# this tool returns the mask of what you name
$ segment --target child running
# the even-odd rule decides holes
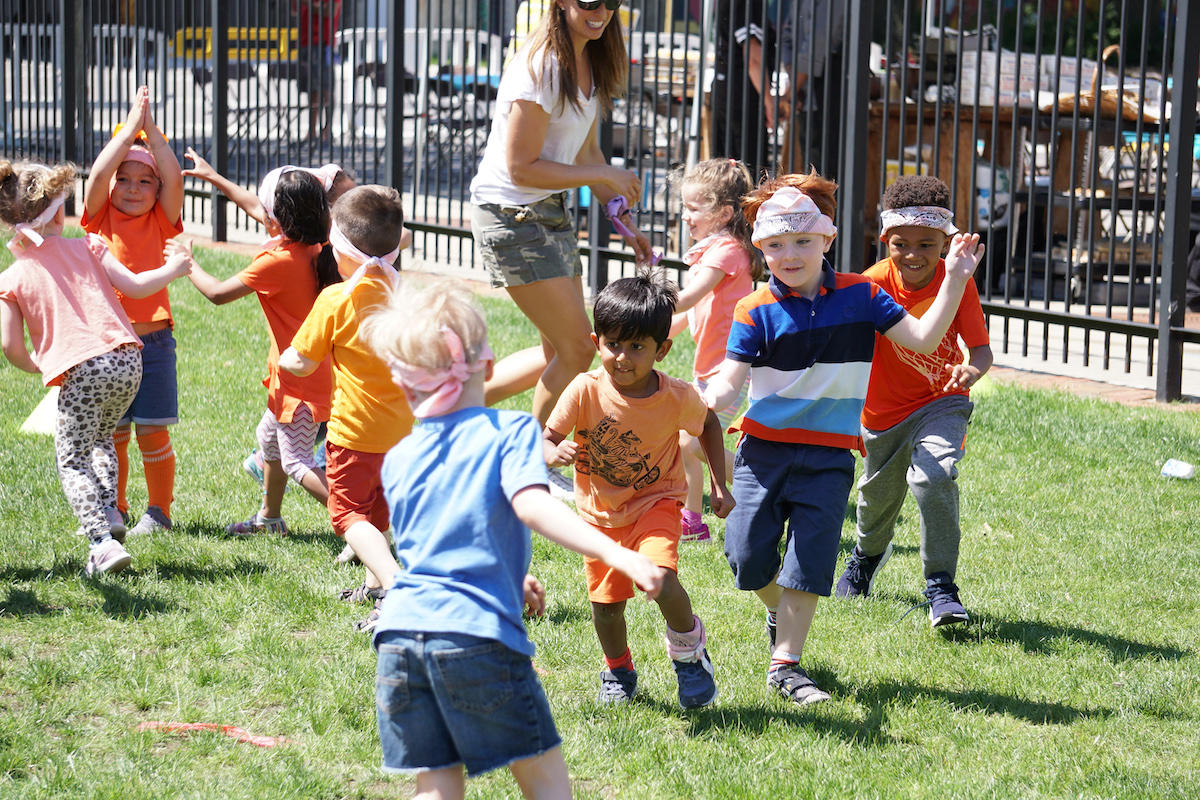
[[[363,334],[388,363],[392,375],[408,396],[420,424],[385,456],[383,478],[401,570],[380,537],[366,538],[359,550],[363,562],[390,585],[373,638],[378,651],[376,701],[384,771],[414,773],[419,797],[463,798],[466,778],[507,766],[526,798],[570,798],[570,781],[550,709],[531,663],[534,650],[521,619],[523,606],[540,615],[545,607],[544,589],[527,571],[531,557],[530,527],[556,543],[609,565],[654,598],[663,584],[662,572],[643,556],[620,547],[579,520],[565,505],[548,494],[539,423],[527,413],[484,408],[484,382],[494,368],[484,320],[472,297],[446,281],[417,292],[397,292],[363,323]]]
[[[645,555],[665,570],[662,590],[656,600],[667,624],[666,645],[676,673],[679,703],[686,709],[709,705],[718,696],[713,669],[707,652],[705,629],[677,575],[678,545],[681,531],[680,510],[687,488],[679,442],[680,430],[699,439],[712,474],[711,495],[714,514],[723,519],[733,506],[726,488],[722,428],[692,385],[654,370],[654,364],[666,356],[673,342],[668,337],[676,296],[675,288],[659,273],[645,273],[608,284],[595,299],[593,341],[600,354],[602,368],[578,375],[559,398],[544,431],[547,463],[553,466],[575,464],[575,499],[580,516],[614,541]],[[601,673],[601,703],[627,703],[637,692],[637,674],[628,644],[624,613],[626,602],[634,594],[631,580],[597,559],[585,559],[594,627],[603,651],[605,668]]]
[[[99,237],[62,238],[65,216],[63,205],[77,178],[74,165],[48,166],[0,161],[0,219],[16,229],[9,246],[17,260],[0,275],[0,336],[5,357],[17,368],[42,375],[45,386],[59,385],[55,438],[56,464],[64,493],[90,544],[85,574],[121,571],[132,559],[123,546],[127,527],[116,505],[117,467],[112,434],[142,381],[141,342],[120,306],[114,287],[129,297],[146,297],[187,272],[186,260],[172,258],[159,268],[133,273],[119,262]],[[26,326],[33,348],[32,356],[24,343]]]
[[[264,493],[261,507],[248,520],[231,523],[226,529],[229,534],[289,533],[280,511],[288,477],[324,504],[329,499],[325,471],[314,461],[313,448],[319,424],[329,419],[333,379],[327,358],[310,374],[301,378],[278,368],[279,352],[289,345],[322,289],[341,280],[332,250],[327,244],[331,216],[324,188],[316,176],[298,169],[279,176],[271,204],[281,235],[273,245],[263,250],[245,270],[223,281],[211,276],[190,258],[190,248],[168,242],[169,253],[173,245],[190,260],[190,280],[204,296],[218,306],[256,292],[268,323],[271,345],[264,384],[268,389],[267,406],[256,431],[264,469]]]
[[[696,343],[693,367],[693,383],[702,394],[722,363],[736,302],[753,290],[753,282],[762,278],[763,269],[762,256],[751,242],[749,225],[741,212],[741,200],[752,189],[749,170],[736,159],[720,158],[697,163],[683,174],[680,186],[684,222],[694,243],[682,259],[689,265],[685,287],[679,293],[671,336],[688,326]],[[702,518],[704,473],[698,441],[684,433],[682,443],[688,488],[682,515],[682,541],[709,541],[709,528]],[[729,428],[745,400],[747,387],[744,383],[734,403],[717,414],[723,432]],[[732,472],[733,454],[725,449],[726,475]]]
[[[857,541],[835,590],[838,597],[868,596],[879,571],[890,557],[896,520],[908,489],[913,492],[920,518],[920,550],[930,622],[935,627],[967,622],[970,617],[959,599],[956,575],[961,534],[956,464],[962,459],[972,408],[968,391],[990,367],[994,358],[975,283],[967,282],[956,316],[935,352],[925,357],[879,336],[862,416],[862,436],[866,451],[863,473],[858,484]],[[881,236],[889,255],[864,273],[915,317],[925,314],[946,279],[946,265],[942,260],[956,231],[949,206],[950,192],[945,183],[932,176],[903,176],[889,187],[882,197]],[[966,360],[958,344],[960,336],[970,352]]]
[[[152,118],[147,86],[138,89],[128,116],[96,158],[86,183],[82,224],[85,230],[105,237],[114,256],[134,273],[162,266],[166,240],[182,232],[183,177],[177,160]],[[147,509],[129,533],[135,535],[170,529],[176,462],[168,427],[178,422],[178,393],[173,319],[166,287],[142,299],[119,295],[122,305],[142,343],[142,380],[136,396],[120,420],[114,437],[118,466],[117,505],[123,516],[130,510],[126,494],[129,467],[128,450],[132,424],[136,424],[138,448],[141,452],[147,489]]]
[[[329,239],[344,282],[324,288],[287,348],[279,357],[279,368],[299,376],[309,375],[328,357],[332,365],[334,389],[326,447],[329,514],[335,534],[344,539],[356,555],[372,541],[384,542],[390,516],[380,481],[380,470],[385,453],[411,430],[413,418],[403,392],[393,381],[387,366],[361,336],[361,323],[365,310],[385,302],[398,275],[393,263],[412,238],[405,229],[401,197],[393,188],[368,184],[348,191],[333,205]],[[343,591],[340,597],[351,602],[372,602],[383,597],[390,574],[378,574],[367,568],[364,583]],[[370,616],[361,630],[370,629]]]
[[[734,426],[742,432],[731,486],[737,504],[726,525],[725,551],[739,589],[754,591],[766,606],[771,653],[767,685],[793,703],[804,705],[829,699],[799,664],[819,597],[830,595],[844,515],[854,473],[853,449],[861,450],[859,425],[877,332],[912,351],[929,353],[942,341],[982,252],[977,235],[955,235],[946,260],[946,277],[932,305],[920,319],[911,316],[884,291],[861,275],[836,273],[824,258],[834,240],[835,183],[816,174],[781,176],[766,182],[746,197],[745,214],[753,226],[752,240],[762,251],[771,274],[768,284],[738,302],[725,361],[705,394],[710,408],[727,408],[750,373],[749,407]],[[778,548],[784,539],[782,563]]]

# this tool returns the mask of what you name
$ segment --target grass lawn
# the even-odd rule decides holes
[[[821,601],[805,655],[807,667],[834,700],[808,709],[790,707],[766,693],[762,610],[752,596],[735,590],[719,544],[723,525],[711,517],[715,544],[683,546],[680,574],[706,624],[721,693],[714,706],[691,714],[679,710],[657,609],[639,601],[629,606],[631,642],[641,675],[641,696],[629,707],[610,709],[596,703],[600,652],[591,628],[580,559],[535,537],[534,571],[548,587],[549,613],[529,626],[579,798],[1112,798],[1195,798],[1200,784],[1200,601],[1195,587],[1200,553],[1200,482],[1160,479],[1157,469],[1168,456],[1200,463],[1200,413],[1115,405],[984,381],[977,393],[969,451],[961,470],[963,537],[959,583],[973,622],[949,633],[932,631],[922,610],[904,613],[922,598],[915,505],[907,501],[892,558],[867,601]],[[38,378],[0,366],[0,696],[0,798],[369,798],[407,795],[411,781],[381,776],[373,702],[374,658],[367,639],[350,628],[366,609],[337,602],[334,592],[359,580],[358,571],[332,563],[338,549],[323,508],[293,489],[283,505],[293,536],[233,540],[223,526],[254,511],[259,490],[239,468],[266,400],[260,384],[268,342],[261,312],[252,298],[217,309],[182,280],[172,290],[177,326],[182,419],[173,432],[179,467],[174,531],[129,542],[134,564],[123,574],[84,579],[85,550],[56,478],[50,437],[19,434],[18,427],[43,395]],[[509,353],[534,341],[533,330],[505,299],[484,300],[496,352]],[[289,740],[265,750],[213,733],[176,734],[137,728],[145,721],[214,722]],[[502,771],[468,783],[471,798],[517,797],[514,781]],[[223,277],[241,268],[245,258],[203,251],[205,267]],[[684,335],[664,365],[673,375],[689,375],[691,346]],[[137,512],[145,503],[140,464],[134,464],[131,499]],[[839,568],[853,542],[853,506],[847,508]]]

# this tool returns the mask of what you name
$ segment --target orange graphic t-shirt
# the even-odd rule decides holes
[[[929,355],[919,354],[895,344],[881,334],[877,334],[876,345],[862,418],[863,425],[870,430],[885,430],[901,422],[916,410],[937,398],[954,394],[968,395],[967,389],[947,393],[942,390],[949,378],[951,368],[966,361],[958,342],[960,337],[969,349],[989,344],[990,340],[976,287],[973,281],[968,281],[954,319],[938,348]],[[920,318],[932,304],[945,277],[945,262],[940,260],[933,278],[926,286],[916,290],[907,289],[899,272],[888,258],[867,269],[863,274],[883,289],[913,316]]]
[[[697,391],[690,383],[658,373],[659,389],[646,398],[629,398],[616,391],[603,368],[577,375],[560,398],[546,425],[566,438],[573,430],[580,449],[574,466],[576,504],[580,516],[593,525],[610,528],[621,527],[632,523],[664,497],[685,500],[687,488],[679,444],[680,430],[697,437],[702,433],[708,409]]]

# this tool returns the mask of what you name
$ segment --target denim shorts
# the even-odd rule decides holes
[[[565,207],[565,193],[559,193],[526,206],[487,204],[473,205],[471,215],[472,234],[479,246],[482,261],[490,273],[492,287],[518,286],[558,277],[578,278],[582,276],[582,264],[578,249],[578,241],[572,220]]]
[[[413,773],[462,765],[472,777],[545,752],[561,744],[545,695],[533,669],[531,659],[495,641],[465,634],[385,631],[376,639],[377,657],[376,702],[384,772]]]
[[[742,440],[735,455],[731,491],[737,504],[726,521],[725,552],[739,589],[757,591],[776,578],[781,587],[828,596],[832,587],[839,543],[854,473],[854,457],[846,449],[814,445],[773,442],[746,435]],[[782,560],[779,551],[780,539],[786,539]]]
[[[178,390],[176,368],[176,342],[170,327],[146,334],[141,337],[144,346],[141,352],[143,368],[141,383],[133,402],[117,426],[127,425],[131,422],[141,425],[170,425],[178,422]]]

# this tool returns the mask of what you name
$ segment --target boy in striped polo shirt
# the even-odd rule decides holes
[[[776,177],[747,196],[743,210],[753,227],[752,242],[762,250],[771,274],[768,284],[738,302],[724,363],[704,394],[710,408],[726,408],[749,372],[749,407],[731,429],[742,431],[731,489],[737,503],[726,524],[726,553],[739,589],[754,591],[766,606],[772,654],[766,682],[786,699],[802,706],[829,698],[798,664],[820,595],[830,595],[844,514],[855,471],[852,449],[862,452],[859,425],[877,333],[915,352],[928,353],[940,344],[983,251],[977,235],[956,235],[945,258],[946,278],[932,306],[920,319],[911,316],[884,291],[861,275],[836,273],[824,258],[834,240],[835,183],[814,173]],[[786,539],[782,558],[779,552],[780,538]]]

